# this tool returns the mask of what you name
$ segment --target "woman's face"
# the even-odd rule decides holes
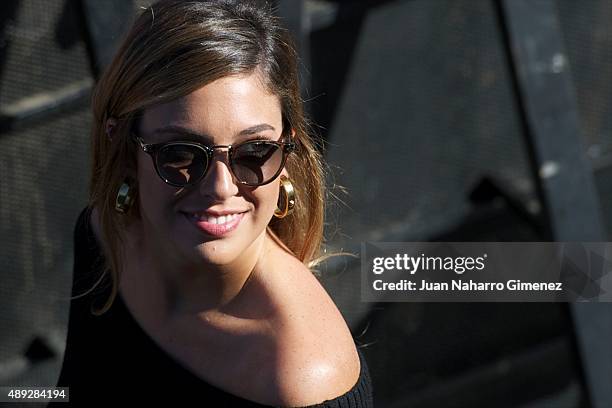
[[[138,159],[138,184],[144,241],[150,246],[148,250],[161,252],[166,259],[190,266],[215,265],[229,265],[236,261],[242,262],[245,254],[258,254],[265,237],[265,231],[276,207],[279,191],[279,178],[264,186],[250,187],[239,184],[234,180],[229,168],[227,149],[216,149],[206,176],[195,185],[183,188],[166,184],[157,174],[151,157],[139,148]],[[246,76],[234,76],[221,78],[180,99],[148,109],[144,113],[138,133],[145,143],[157,143],[173,140],[189,140],[180,130],[199,135],[197,140],[207,145],[233,145],[249,139],[279,140],[282,132],[282,119],[279,99],[265,90],[257,74]],[[219,213],[229,212],[233,215],[222,217]]]

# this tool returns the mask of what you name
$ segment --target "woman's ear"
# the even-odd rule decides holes
[[[105,126],[105,132],[110,141],[112,142],[112,137],[117,124],[117,120],[116,119],[111,117],[106,121]]]

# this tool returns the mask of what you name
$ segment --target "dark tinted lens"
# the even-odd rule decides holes
[[[175,145],[169,145],[160,150],[157,157],[158,168],[162,176],[171,183],[178,185],[185,185],[193,182],[199,179],[204,173],[207,167],[208,162],[208,158],[204,150],[195,146],[189,145],[173,144]]]
[[[256,141],[254,142],[247,142],[236,147],[233,154],[233,165],[232,169],[238,180],[252,185],[256,185],[266,183],[276,175],[281,168],[283,156],[282,149],[276,144],[269,142]]]

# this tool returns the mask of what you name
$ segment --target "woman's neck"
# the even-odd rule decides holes
[[[224,313],[234,309],[242,301],[241,297],[247,296],[245,289],[248,281],[265,269],[264,264],[270,249],[269,238],[263,233],[233,262],[224,266],[187,264],[170,256],[153,242],[144,239],[134,240],[126,246],[124,266],[120,284],[120,291],[138,306],[155,312],[158,317],[170,319],[184,315]]]

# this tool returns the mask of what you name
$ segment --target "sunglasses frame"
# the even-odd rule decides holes
[[[188,187],[198,183],[206,176],[210,168],[210,164],[214,157],[214,153],[215,149],[228,149],[228,157],[229,169],[235,182],[239,184],[251,187],[256,187],[265,185],[270,183],[278,177],[285,165],[288,157],[296,148],[295,142],[275,141],[267,139],[260,139],[248,140],[237,144],[209,146],[195,141],[179,141],[181,140],[149,144],[145,143],[143,139],[133,131],[131,135],[138,143],[144,152],[151,156],[156,171],[159,177],[167,184],[177,187]],[[256,142],[276,145],[281,149],[282,155],[282,160],[278,170],[271,179],[263,183],[252,184],[239,180],[232,169],[233,165],[233,151],[240,146]],[[170,145],[186,145],[193,146],[202,150],[205,154],[208,160],[206,168],[202,175],[198,178],[191,182],[183,184],[174,183],[167,179],[162,175],[158,166],[158,154],[161,149]]]

